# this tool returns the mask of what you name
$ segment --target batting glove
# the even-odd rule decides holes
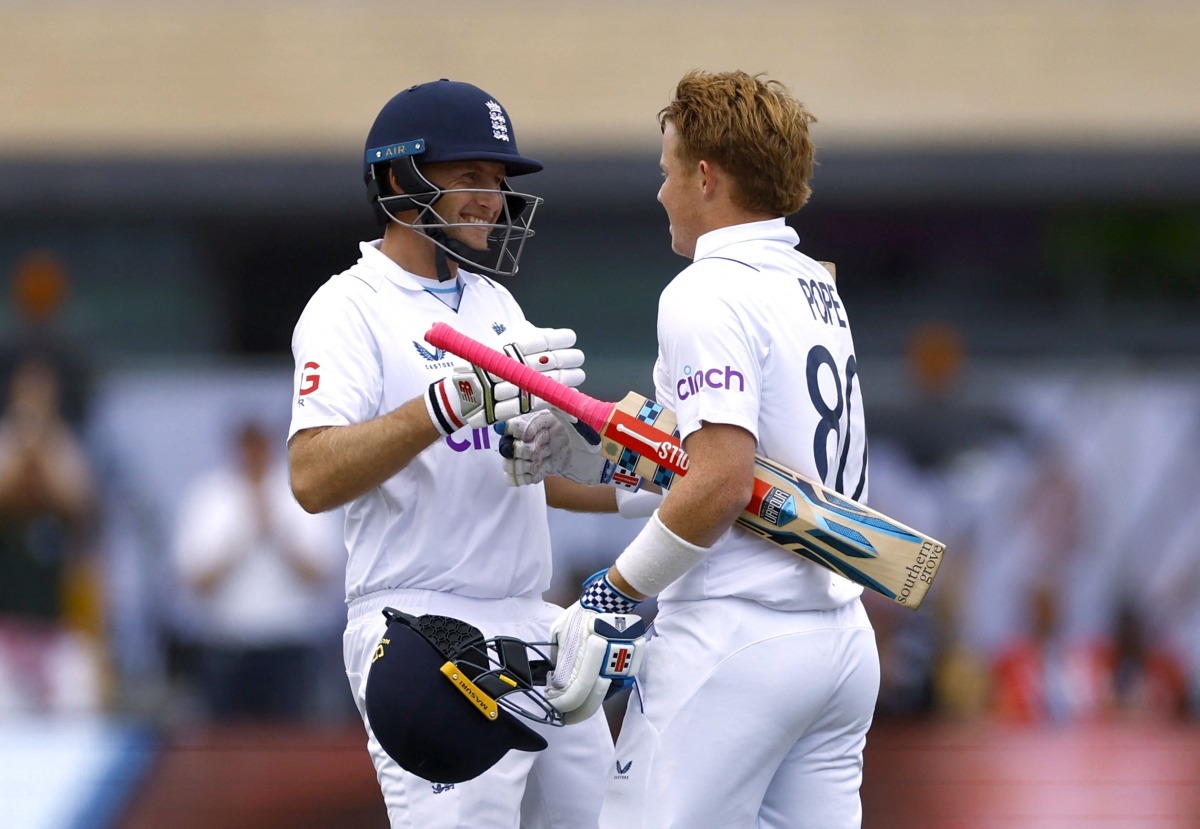
[[[431,420],[442,434],[448,435],[465,427],[481,428],[549,405],[499,377],[469,363],[456,361],[449,375],[429,385],[425,400]],[[577,337],[571,329],[533,329],[526,339],[506,345],[503,349],[509,356],[567,386],[576,387],[584,381],[585,375],[581,367],[584,361],[583,351],[572,347]]]
[[[632,682],[640,667],[645,640],[645,623],[632,611],[639,602],[617,590],[607,578],[607,571],[600,571],[586,581],[580,599],[560,614],[550,631],[551,653],[554,669],[547,675],[545,697],[562,714],[567,724],[585,721],[598,710],[607,696]]]
[[[505,432],[498,446],[508,482],[515,486],[539,483],[549,476],[558,476],[590,486],[608,484],[630,490],[637,490],[643,482],[641,478],[602,456],[600,452],[600,436],[590,427],[558,409],[551,408],[505,421]]]

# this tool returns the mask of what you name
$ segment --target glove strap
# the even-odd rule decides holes
[[[449,398],[446,386],[447,379],[432,382],[424,398],[426,408],[435,427],[444,435],[449,435],[466,425],[458,419],[454,411],[453,404]]]
[[[583,592],[579,601],[584,608],[600,613],[610,613],[625,614],[630,613],[641,602],[623,593],[613,586],[607,576],[607,568],[590,576],[583,584]]]

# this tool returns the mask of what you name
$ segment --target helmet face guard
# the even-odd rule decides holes
[[[520,154],[508,112],[492,97],[474,85],[444,79],[411,87],[395,95],[380,111],[367,137],[363,171],[369,197],[380,223],[398,222],[428,236],[443,254],[467,268],[502,277],[516,274],[525,240],[534,234],[531,225],[534,211],[542,199],[501,186],[505,206],[498,221],[489,227],[487,251],[476,250],[448,236],[446,230],[460,225],[447,223],[434,206],[444,192],[426,179],[416,164],[472,160],[501,162],[509,178],[542,170],[541,163]],[[388,182],[388,172],[393,171],[403,193],[394,193]],[[416,220],[401,223],[396,214],[416,210]]]
[[[392,221],[423,233],[450,258],[472,271],[481,271],[495,276],[508,277],[518,272],[520,259],[526,240],[534,235],[531,225],[536,208],[544,201],[540,197],[513,191],[506,182],[501,185],[502,208],[496,222],[484,226],[478,223],[448,222],[438,211],[436,205],[444,193],[490,193],[494,191],[475,189],[457,189],[450,191],[439,188],[426,178],[411,158],[404,158],[371,167],[372,176],[386,176],[389,169],[394,173],[404,192],[397,195],[383,195],[388,191],[381,182],[373,179],[370,190],[377,217],[382,225]],[[488,228],[487,248],[482,250],[474,248],[450,236],[446,231],[460,227],[481,228]],[[402,220],[396,214],[415,210],[418,215],[411,221]]]
[[[534,677],[548,660],[537,644],[508,637],[485,639],[478,629],[456,618],[429,615],[416,617],[387,608],[383,612],[389,623],[373,658],[366,687],[366,711],[372,732],[387,754],[407,771],[436,783],[456,783],[472,779],[493,767],[509,750],[540,751],[547,746],[545,739],[520,720],[555,726],[563,726],[563,717],[534,686]],[[540,659],[530,662],[529,651]]]

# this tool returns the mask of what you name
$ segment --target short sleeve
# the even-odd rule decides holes
[[[352,297],[331,292],[328,285],[315,294],[302,314],[293,333],[292,347],[295,360],[292,415],[288,439],[303,429],[323,426],[344,425],[365,421],[379,414],[383,391],[383,370],[379,348],[365,318]]]
[[[757,438],[758,416],[764,349],[748,321],[740,311],[727,273],[722,275],[723,267],[710,266],[689,268],[665,289],[660,299],[658,329],[660,366],[658,381],[667,384],[665,398],[673,399],[681,440],[697,429],[704,422],[729,424],[744,428]]]

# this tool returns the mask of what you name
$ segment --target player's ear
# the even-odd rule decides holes
[[[716,191],[716,186],[721,175],[720,168],[708,161],[704,160],[698,161],[697,175],[697,179],[702,195],[706,197],[711,197]]]

